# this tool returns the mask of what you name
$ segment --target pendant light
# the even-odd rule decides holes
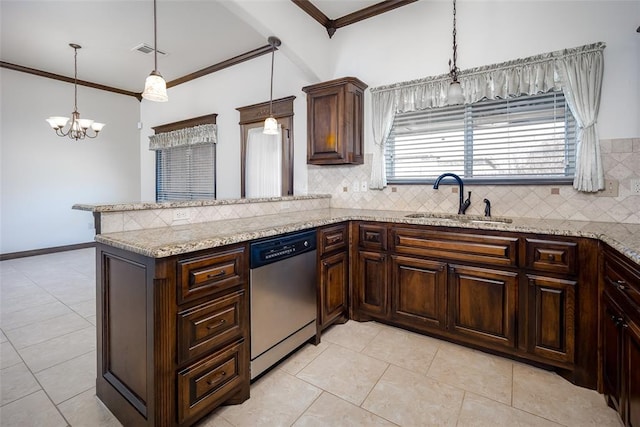
[[[79,44],[71,43],[68,45],[74,49],[74,110],[72,113],[69,129],[64,132],[64,128],[69,122],[69,117],[53,116],[46,120],[59,137],[63,137],[67,136],[71,139],[80,140],[86,137],[94,139],[106,124],[95,122],[89,119],[80,119],[80,114],[77,109],[77,50],[82,48]],[[89,127],[94,131],[93,135],[88,133]]]
[[[457,66],[457,45],[456,38],[457,34],[456,27],[456,0],[453,0],[453,64],[450,58],[449,65],[450,70],[449,73],[452,79],[448,89],[447,102],[448,105],[456,105],[464,103],[464,98],[461,86],[457,78],[458,77],[459,69]]]
[[[269,117],[265,121],[264,126],[263,133],[269,135],[278,135],[278,122],[273,116],[272,103],[273,105],[273,85],[274,63],[275,48],[281,45],[281,41],[276,37],[272,36],[268,38],[268,42],[272,49],[271,72],[270,94],[269,111]]]
[[[168,98],[165,80],[158,71],[157,60],[157,9],[156,0],[153,0],[154,30],[154,69],[146,79],[145,86],[142,97],[151,101],[160,102],[167,102]]]

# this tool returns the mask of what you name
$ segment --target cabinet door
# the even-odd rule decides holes
[[[605,293],[602,311],[602,361],[603,391],[612,406],[620,412],[621,383],[622,349],[622,340],[621,327],[623,319],[618,310],[610,302]]]
[[[392,298],[391,317],[405,324],[422,329],[445,329],[447,309],[446,304],[446,285],[447,271],[445,263],[406,257],[393,256],[392,261]]]
[[[574,363],[575,333],[575,296],[576,282],[553,278],[527,275],[526,282],[528,322],[527,345],[529,352],[554,362],[567,363]]]
[[[348,258],[347,253],[343,252],[323,259],[320,262],[320,310],[319,310],[321,327],[324,328],[330,324],[337,318],[346,314],[348,307],[347,293],[348,283]]]
[[[387,255],[379,253],[360,251],[358,255],[358,274],[356,282],[357,292],[357,308],[360,312],[370,314],[381,316],[386,316],[388,307],[387,303],[388,299],[388,278]]]
[[[449,329],[463,337],[472,338],[474,342],[484,345],[515,348],[515,325],[518,273],[489,269],[453,265],[449,267],[449,300],[450,308]]]
[[[623,323],[624,333],[623,332],[624,340],[623,346],[624,350],[624,365],[623,377],[625,394],[624,399],[626,407],[626,425],[632,427],[640,427],[640,326],[631,322]]]

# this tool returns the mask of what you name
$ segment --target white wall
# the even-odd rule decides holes
[[[77,141],[56,136],[44,119],[54,115],[70,116],[73,109],[73,85],[6,69],[0,69],[1,93],[1,170],[0,253],[10,253],[93,241],[93,214],[70,209],[74,203],[113,202],[138,200],[140,196],[140,181],[139,172],[140,158],[138,148],[139,132],[136,126],[139,115],[139,103],[135,98],[83,87],[78,88],[78,109],[82,118],[90,118],[107,124],[97,139]]]
[[[640,1],[523,1],[519,0],[503,1],[461,0],[457,4],[458,67],[466,69],[602,41],[608,44],[604,51],[605,65],[600,112],[598,121],[601,138],[631,138],[640,136],[640,37],[636,30],[639,25]],[[450,1],[419,1],[385,14],[338,30],[333,38],[335,42],[335,76],[354,75],[372,87],[448,73],[448,59],[452,56],[452,6]],[[371,141],[370,123],[365,128],[367,142]]]
[[[269,101],[271,55],[264,55],[254,59],[172,88],[168,89],[169,103],[155,103],[144,100],[141,105],[141,119],[143,126],[140,138],[142,194],[143,200],[155,200],[155,155],[148,150],[148,136],[153,133],[152,127],[159,125],[209,114],[217,113],[218,136],[217,155],[217,199],[239,198],[241,177],[240,170],[240,141],[239,114],[236,108]],[[300,70],[279,51],[275,54],[273,99],[295,95],[294,106],[294,194],[307,194],[306,146],[306,95],[300,88],[309,84]]]

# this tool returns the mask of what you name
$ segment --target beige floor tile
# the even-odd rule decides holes
[[[463,399],[464,391],[413,372],[392,365],[386,371],[361,406],[365,409],[390,421],[403,426],[455,426]]]
[[[366,346],[382,329],[380,325],[374,322],[359,322],[351,320],[342,325],[334,325],[325,331],[322,335],[322,340],[330,343],[337,344],[358,352],[362,351]]]
[[[96,315],[96,303],[94,298],[93,300],[85,301],[73,304],[69,304],[69,307],[84,318]]]
[[[93,325],[96,326],[97,324],[96,315],[92,315],[94,316],[89,316],[85,319]]]
[[[11,312],[0,312],[0,324],[5,332],[5,333],[12,329],[32,324],[54,318],[66,314],[72,313],[70,308],[58,301],[48,303]]]
[[[3,343],[8,341],[7,337],[6,336],[3,331],[0,330],[0,343]]]
[[[311,404],[321,393],[319,389],[281,370],[277,369],[268,373],[251,387],[251,398],[240,405],[232,405],[220,408],[220,415],[236,427],[251,426],[290,426]]]
[[[30,308],[58,302],[55,297],[46,291],[34,285],[33,287],[30,287],[31,291],[26,295],[21,295],[10,297],[6,297],[2,294],[2,299],[0,303],[0,308],[5,315]]]
[[[548,420],[514,408],[473,393],[466,392],[457,426],[460,427],[552,427],[561,427],[561,425]]]
[[[7,341],[0,343],[0,369],[4,369],[6,368],[23,362],[22,360],[11,343]]]
[[[18,350],[19,349],[40,343],[72,332],[90,327],[92,324],[76,313],[72,312],[67,314],[7,331],[7,336]]]
[[[320,354],[328,348],[329,344],[324,341],[317,345],[307,344],[296,352],[283,361],[278,366],[279,368],[293,375],[297,374]]]
[[[41,371],[35,374],[36,378],[54,403],[58,404],[79,394],[94,387],[95,385],[97,359],[96,352],[94,351],[83,355]]]
[[[0,405],[3,405],[21,398],[42,389],[32,374],[25,365],[23,362],[0,370]]]
[[[117,427],[121,425],[115,417],[95,395],[95,387],[88,390],[58,405],[60,411],[72,427]]]
[[[618,416],[613,409],[607,407],[602,396],[595,391],[575,386],[554,373],[521,364],[514,364],[513,393],[513,407],[541,416],[567,426],[611,426],[620,427]]]
[[[17,349],[19,353],[29,368],[35,373],[56,365],[84,354],[96,350],[96,331],[94,327],[89,327],[31,346],[21,349]]]
[[[439,341],[431,338],[394,328],[383,328],[364,349],[362,353],[412,371],[426,374],[437,351],[439,346]]]
[[[50,427],[67,426],[67,423],[43,391],[39,391],[25,397],[0,408],[0,418],[3,427]]]
[[[512,378],[513,364],[509,360],[452,344],[442,344],[439,349],[426,375],[439,381],[489,398],[511,406],[512,388]]]
[[[62,285],[50,288],[46,288],[51,294],[63,303],[73,308],[72,306],[78,304],[90,301],[95,302],[95,283],[90,279],[88,278],[78,282],[65,283]]]
[[[394,426],[396,425],[378,416],[359,407],[345,401],[327,392],[324,392],[301,417],[295,422],[294,427],[310,427],[333,426],[349,427],[372,426]]]
[[[221,415],[219,411],[214,411],[213,413],[205,417],[197,423],[193,427],[234,427],[234,425],[229,422]]]
[[[337,345],[331,345],[307,366],[297,374],[297,377],[306,381],[356,405],[360,405],[373,387],[388,367],[387,363],[353,351]]]

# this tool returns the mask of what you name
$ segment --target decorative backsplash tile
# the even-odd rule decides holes
[[[619,195],[615,197],[603,197],[592,194],[578,192],[568,185],[561,186],[553,185],[545,186],[519,185],[515,186],[475,185],[465,186],[465,191],[472,191],[471,206],[467,212],[471,214],[484,214],[484,197],[491,201],[492,214],[496,216],[583,220],[640,224],[640,195],[631,192],[631,179],[640,179],[640,138],[601,140],[601,150],[606,178],[619,180]],[[453,189],[457,190],[457,186],[443,185],[436,191],[429,185],[394,185],[381,190],[354,191],[363,181],[369,183],[371,167],[371,153],[365,156],[365,164],[356,166],[308,166],[308,188],[310,193],[331,194],[331,207],[394,210],[443,213],[457,213],[458,194],[452,194]]]

